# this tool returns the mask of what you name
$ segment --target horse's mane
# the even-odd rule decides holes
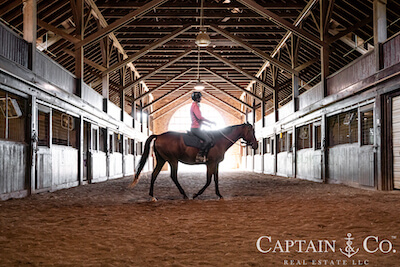
[[[207,133],[213,134],[214,138],[224,135],[222,134],[226,135],[233,131],[235,127],[236,128],[246,125],[246,123],[243,123],[243,124],[228,126],[224,128],[218,130],[208,131]]]

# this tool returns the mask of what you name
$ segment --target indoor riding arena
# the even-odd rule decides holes
[[[395,0],[157,0],[0,0],[0,266],[376,266],[400,266],[400,64],[400,2]]]

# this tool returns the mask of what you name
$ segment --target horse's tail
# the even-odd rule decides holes
[[[152,141],[154,139],[158,136],[156,135],[152,135],[145,141],[144,151],[141,158],[139,163],[137,166],[137,170],[135,174],[133,182],[128,186],[131,188],[133,188],[139,181],[140,174],[146,162],[149,155],[150,149],[150,144]]]

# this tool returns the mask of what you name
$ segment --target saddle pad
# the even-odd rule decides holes
[[[183,139],[186,146],[196,147],[197,148],[201,149],[202,147],[203,141],[197,137],[191,134],[192,135],[187,134],[183,134]]]

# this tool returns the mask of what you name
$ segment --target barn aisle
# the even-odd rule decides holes
[[[220,190],[225,200],[219,201],[214,192],[214,183],[196,200],[183,200],[167,172],[161,172],[155,187],[155,195],[160,201],[153,203],[148,201],[149,174],[142,175],[140,182],[134,189],[127,188],[132,178],[127,178],[31,196],[24,199],[13,199],[0,203],[0,266],[53,265],[92,266],[253,266],[318,265],[318,260],[327,260],[327,266],[342,266],[346,260],[346,265],[397,266],[400,261],[400,241],[400,218],[398,214],[400,207],[400,191],[384,192],[363,190],[339,185],[329,185],[300,180],[246,172],[221,172],[220,177]],[[179,181],[190,197],[205,184],[204,173],[187,173],[179,173]],[[362,241],[369,236],[375,236],[382,240],[389,240],[393,247],[389,253],[368,253],[362,248]],[[352,246],[361,250],[349,259],[338,250],[346,247],[345,237],[350,232],[354,238]],[[312,240],[316,248],[309,248],[307,253],[296,252],[296,246],[285,248],[285,240],[305,240],[304,251]],[[336,250],[320,253],[317,240],[336,240]],[[256,241],[262,236],[271,236],[271,243],[264,239],[261,244],[263,250],[270,248],[276,251],[263,254],[256,249]],[[379,247],[378,242],[370,238],[368,247],[371,251]],[[275,246],[279,239],[283,250],[289,249],[288,253]],[[381,246],[384,251],[390,250],[387,242]]]

